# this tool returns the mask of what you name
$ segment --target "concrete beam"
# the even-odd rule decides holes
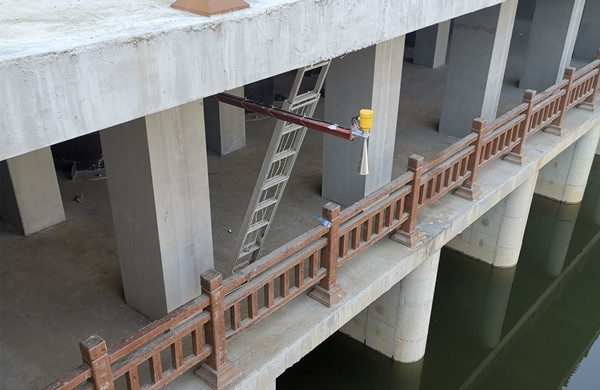
[[[573,54],[573,57],[582,60],[586,62],[590,62],[596,59],[597,52],[600,48],[600,0],[586,0],[578,32]]]
[[[435,69],[444,65],[446,60],[451,21],[448,20],[441,23],[416,31],[414,56],[413,63]]]
[[[517,0],[509,0],[499,5],[487,8],[457,18],[454,22],[448,62],[448,68],[439,129],[441,133],[457,137],[463,137],[471,132],[471,125],[474,118],[480,117],[487,120],[495,119],[511,40],[517,4]]]
[[[66,220],[62,200],[50,147],[46,147],[41,149],[0,162],[0,216],[8,223],[19,230],[25,235],[32,234]]]
[[[536,90],[540,92],[551,86],[562,78],[565,69],[570,63],[583,11],[585,0],[537,0],[535,8],[525,58],[525,64],[518,88]]]
[[[600,136],[600,126],[597,126],[584,136],[540,170],[535,191],[539,195],[562,202],[571,204],[581,202]]]
[[[396,133],[404,48],[404,36],[359,51],[334,60],[330,66],[327,78],[327,91],[325,99],[325,120],[350,126],[350,119],[358,114],[360,109],[367,108],[374,110],[373,127],[368,141],[369,149],[369,175],[361,176],[358,172],[364,142],[361,138],[351,142],[331,136],[324,136],[323,147],[323,165],[322,196],[344,206],[349,206],[391,180],[393,155]]]
[[[204,108],[206,135],[207,149],[219,155],[226,155],[242,148],[246,146],[245,119],[245,110],[222,103],[214,99],[208,98],[204,100]],[[240,87],[232,90],[226,92],[236,96],[244,97],[244,88]]]
[[[72,4],[58,0],[51,0],[31,6],[18,0],[8,0],[4,2],[4,21],[0,25],[0,36],[11,37],[0,42],[0,90],[12,92],[0,95],[0,111],[3,121],[0,131],[3,146],[0,150],[0,161],[8,158],[187,103],[328,58],[334,58],[479,9],[500,3],[502,0],[433,0],[423,1],[353,0],[343,1],[276,0],[254,1],[248,9],[206,18],[175,10],[162,0],[151,0],[133,3],[114,0],[94,0]]]
[[[536,177],[532,176],[501,201],[493,208],[467,228],[455,238],[448,243],[448,247],[496,267],[507,268],[513,267],[517,264],[522,244],[523,237],[527,223],[528,215],[534,192]]]
[[[205,270],[213,267],[212,239],[203,109],[202,100],[154,114],[100,132],[105,160],[110,198],[124,289],[127,303],[151,318],[157,318],[187,302],[201,292],[199,275]]]

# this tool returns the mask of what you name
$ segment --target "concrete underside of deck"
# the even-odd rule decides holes
[[[144,316],[127,306],[124,300],[106,181],[74,183],[62,175],[59,179],[67,221],[29,237],[20,236],[1,222],[0,306],[2,388],[39,388],[49,383],[81,362],[77,343],[96,332],[111,345],[149,322]],[[573,109],[566,117],[567,135],[560,139],[544,133],[537,134],[528,141],[528,162],[523,168],[499,160],[483,169],[478,181],[484,195],[473,203],[448,195],[420,214],[418,227],[426,234],[426,241],[413,250],[386,239],[340,269],[339,280],[349,297],[331,310],[303,295],[231,342],[228,348],[230,359],[242,370],[243,376],[232,388],[267,388],[275,378],[392,286],[421,262],[427,254],[438,249],[592,127],[600,122],[599,115]],[[216,269],[225,270],[274,125],[273,120],[248,117],[247,127],[248,139],[246,148],[224,157],[209,155],[209,173],[212,221]],[[394,177],[404,172],[408,155],[416,153],[429,157],[456,141],[436,132],[444,88],[445,68],[430,70],[405,62],[394,163]],[[313,218],[327,201],[320,196],[322,148],[322,135],[309,132],[263,253],[269,252],[316,225]],[[515,87],[522,59],[516,50],[511,56],[499,109],[500,114],[519,104],[523,91]],[[203,388],[204,384],[190,372],[176,381],[170,388]],[[276,91],[285,94],[291,77],[284,75],[277,79]],[[526,33],[526,26],[516,26],[514,37],[517,49],[521,30]],[[82,193],[86,202],[78,203],[72,200]],[[316,115],[323,115],[321,105]]]

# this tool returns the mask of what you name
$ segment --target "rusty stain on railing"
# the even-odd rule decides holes
[[[48,386],[45,390],[91,389],[114,390],[114,381],[125,376],[127,390],[158,389],[198,363],[204,361],[197,374],[213,387],[220,390],[240,373],[227,359],[226,346],[229,340],[311,287],[316,286],[309,295],[328,306],[337,303],[345,294],[336,281],[337,268],[374,243],[395,230],[394,239],[412,247],[423,237],[415,226],[418,212],[449,192],[472,200],[480,194],[475,184],[478,169],[501,157],[510,162],[521,164],[526,160],[523,150],[526,139],[545,127],[547,132],[560,135],[565,112],[576,105],[589,110],[595,110],[595,98],[600,82],[600,49],[597,59],[580,70],[566,69],[563,80],[539,94],[529,90],[524,93],[523,103],[488,124],[480,119],[474,119],[472,133],[424,163],[422,156],[414,155],[409,158],[408,172],[341,212],[339,206],[330,203],[323,207],[323,216],[332,223],[331,227],[318,226],[224,280],[218,272],[210,269],[201,276],[203,294],[123,340],[107,350],[104,340],[95,335],[80,343],[83,364]],[[139,383],[139,367],[145,363],[149,365],[151,383]],[[171,368],[162,370],[161,352],[169,348],[171,355]],[[191,354],[184,356],[184,339],[191,344]]]

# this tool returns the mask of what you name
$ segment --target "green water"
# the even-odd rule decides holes
[[[448,250],[442,250],[425,358],[414,365],[396,363],[338,332],[277,379],[277,390],[308,389],[445,389],[545,389],[600,390],[600,209],[600,159],[595,159],[583,203],[573,206],[563,205],[538,197],[534,197],[518,267],[510,270],[495,269]]]

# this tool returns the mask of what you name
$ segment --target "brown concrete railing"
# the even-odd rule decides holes
[[[343,211],[332,202],[323,207],[323,217],[331,222],[331,227],[318,226],[224,280],[215,270],[209,270],[201,276],[203,294],[115,345],[107,351],[105,342],[95,335],[80,344],[83,364],[49,386],[46,390],[89,389],[114,389],[115,380],[124,378],[127,389],[158,389],[198,363],[204,361],[200,375],[215,388],[221,388],[234,379],[238,372],[227,360],[226,347],[228,341],[311,287],[316,286],[309,295],[327,305],[335,304],[345,294],[336,282],[337,268],[374,243],[396,230],[395,238],[412,247],[421,237],[416,227],[417,213],[449,192],[471,200],[480,194],[475,184],[479,169],[500,157],[514,163],[524,162],[523,147],[528,137],[546,126],[559,135],[566,110],[580,104],[593,108],[600,81],[600,50],[597,59],[577,72],[571,68],[566,70],[564,79],[536,96],[535,91],[526,90],[522,104],[488,124],[480,119],[474,119],[472,133],[427,161],[417,155],[409,157],[408,172]],[[148,364],[150,383],[140,383],[139,372]],[[161,351],[170,350],[169,369],[163,370]],[[191,352],[184,357],[184,350]]]

